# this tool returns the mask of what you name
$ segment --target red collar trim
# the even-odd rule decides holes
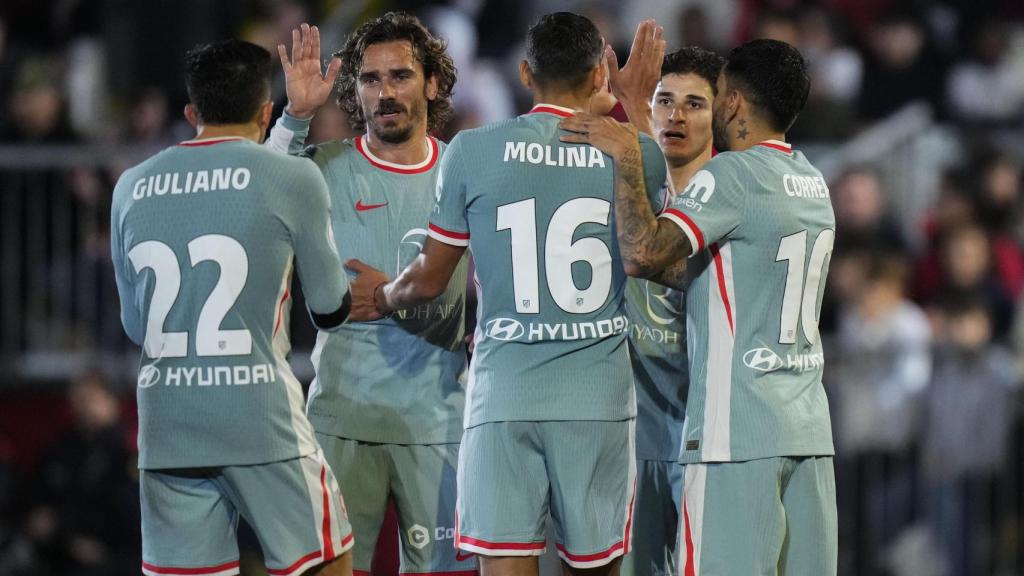
[[[401,174],[419,174],[430,170],[437,163],[439,148],[436,139],[427,135],[427,140],[430,150],[426,159],[418,164],[411,165],[407,165],[390,162],[376,157],[363,142],[363,136],[359,136],[355,138],[355,147],[367,160],[372,165],[380,169]]]
[[[575,115],[575,111],[571,109],[559,106],[547,104],[536,104],[527,114],[543,113],[547,113],[562,117],[571,117]]]
[[[199,139],[184,141],[178,144],[179,146],[188,147],[196,147],[213,145],[227,142],[240,141],[244,139],[240,137],[225,137],[223,138],[213,138]]]
[[[792,146],[789,144],[781,141],[775,140],[768,140],[756,144],[759,146],[763,146],[781,151],[787,153],[792,153]]]

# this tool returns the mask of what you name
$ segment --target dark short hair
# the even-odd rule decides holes
[[[735,48],[729,54],[724,70],[729,85],[740,91],[774,130],[785,132],[790,128],[807,101],[810,83],[806,62],[798,50],[785,42],[768,39],[757,39]]]
[[[554,86],[567,89],[574,89],[579,87],[586,81],[588,74],[601,60],[603,45],[600,34],[592,22],[584,16],[567,12],[557,12],[540,17],[539,21],[530,27],[527,36],[527,62],[534,79],[540,86]]]
[[[425,78],[436,77],[438,90],[437,98],[428,102],[428,130],[442,127],[453,114],[451,100],[457,75],[453,60],[446,52],[447,42],[435,36],[413,15],[403,12],[389,12],[361,25],[347,38],[343,48],[333,55],[342,60],[342,66],[336,85],[339,106],[348,116],[350,124],[354,130],[361,131],[366,127],[365,115],[360,106],[356,89],[359,72],[366,49],[371,45],[396,41],[409,41],[414,57],[421,64]]]
[[[186,88],[190,101],[196,108],[199,117],[204,124],[233,124],[250,122],[270,96],[271,56],[266,49],[248,42],[232,39],[195,47],[187,53],[185,63]]]
[[[665,55],[661,69],[661,77],[672,74],[684,75],[689,74],[694,74],[706,80],[710,84],[713,95],[717,95],[717,79],[721,70],[725,63],[725,59],[710,50],[694,46],[687,46]]]

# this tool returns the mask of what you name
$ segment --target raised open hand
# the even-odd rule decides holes
[[[321,44],[318,27],[303,23],[300,28],[292,30],[292,53],[290,61],[284,44],[278,44],[278,51],[286,79],[286,91],[288,99],[286,110],[290,115],[300,118],[308,118],[313,116],[318,108],[327,101],[341,66],[341,60],[332,57],[325,74],[322,70],[320,55]]]

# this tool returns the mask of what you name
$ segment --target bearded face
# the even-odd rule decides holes
[[[410,43],[404,40],[372,44],[365,49],[358,77],[357,88],[359,101],[369,131],[382,142],[393,144],[402,143],[414,137],[424,137],[426,130],[429,97],[432,84],[424,75],[423,67],[416,58]]]

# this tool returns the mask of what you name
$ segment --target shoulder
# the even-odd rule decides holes
[[[318,166],[323,167],[337,161],[345,159],[350,155],[358,153],[356,148],[354,139],[344,139],[346,140],[332,141],[308,146],[300,153],[300,157],[310,159]]]
[[[113,199],[115,203],[125,196],[130,196],[133,187],[139,179],[144,178],[169,157],[175,150],[177,146],[172,146],[161,151],[141,162],[125,170],[119,177],[115,185],[113,195]]]
[[[718,153],[709,161],[704,165],[703,169],[715,173],[735,172],[746,168],[746,157],[747,151],[739,152],[728,151]]]

